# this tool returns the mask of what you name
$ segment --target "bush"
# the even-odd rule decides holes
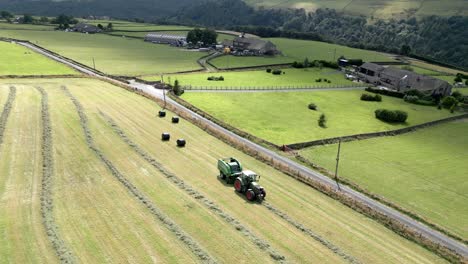
[[[411,103],[417,103],[417,102],[419,99],[419,97],[414,95],[405,95],[403,99],[404,99],[404,101]]]
[[[315,80],[317,82],[321,82],[323,80],[320,78]]]
[[[449,109],[454,105],[457,106],[455,105],[459,102],[458,101],[455,97],[451,96],[448,96],[443,98],[441,103],[444,108]]]
[[[276,69],[272,71],[272,74],[277,75],[278,75],[282,74],[282,70]]]
[[[209,76],[207,79],[207,80],[212,81],[224,81],[224,77],[223,76],[217,77],[213,76]]]
[[[374,95],[366,94],[362,94],[360,99],[363,101],[373,101],[380,102],[382,101],[382,97],[379,95],[378,94]]]
[[[461,77],[462,76],[459,76],[457,75],[454,80],[454,82],[462,82],[463,81]]]
[[[384,109],[379,109],[375,111],[375,117],[380,120],[387,122],[394,123],[402,123],[406,122],[408,115],[406,112],[398,110],[393,110],[395,111]]]
[[[390,96],[399,98],[403,98],[405,94],[401,93],[397,91],[387,90],[380,89],[376,89],[369,87],[368,86],[365,90],[368,92]]]
[[[271,73],[272,71],[272,69],[271,68],[267,68],[266,71],[267,73]]]
[[[292,65],[293,68],[303,68],[305,67],[303,63],[295,61],[294,61]]]
[[[181,88],[178,80],[175,80],[174,84],[172,88],[173,93],[178,96],[182,95],[184,92],[185,91]]]
[[[456,91],[452,93],[451,96],[455,97],[459,102],[462,102],[464,98],[463,99],[463,95],[458,91]]]
[[[327,122],[325,114],[321,114],[318,121],[318,125],[323,128],[326,128],[326,120]]]
[[[405,95],[416,96],[419,98],[417,99],[422,98],[426,95],[420,91],[415,89],[412,89],[407,91],[406,90]]]
[[[331,80],[327,80],[327,83],[331,83]]]
[[[308,106],[309,109],[312,110],[317,110],[317,105],[313,103],[310,103]]]

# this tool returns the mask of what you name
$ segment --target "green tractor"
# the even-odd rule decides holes
[[[237,177],[234,183],[235,190],[240,193],[245,194],[246,198],[250,201],[256,200],[261,201],[266,198],[266,193],[264,189],[258,182],[260,178],[255,172],[248,170],[242,171],[241,175]]]
[[[219,159],[218,162],[218,168],[220,172],[220,177],[224,180],[229,184],[234,182],[236,178],[242,174],[242,166],[240,162],[234,158],[230,157],[230,158]]]

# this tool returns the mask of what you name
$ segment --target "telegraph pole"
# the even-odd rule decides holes
[[[96,69],[95,64],[95,60],[93,56],[92,61],[93,59],[93,67],[95,71]]]
[[[335,175],[335,179],[338,189],[338,190],[342,191],[341,190],[338,180],[338,169],[340,157],[341,141],[341,140],[340,138],[338,145],[338,149],[336,161]]]
[[[162,86],[163,90],[162,88],[163,93],[164,105],[163,109],[166,109],[166,103],[165,88],[164,77],[165,76],[161,75]]]

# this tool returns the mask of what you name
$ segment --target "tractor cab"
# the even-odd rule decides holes
[[[245,181],[250,183],[257,182],[259,181],[260,177],[259,175],[258,175],[254,172],[250,170],[246,170],[242,172],[242,176]]]

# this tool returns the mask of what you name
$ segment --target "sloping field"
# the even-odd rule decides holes
[[[55,75],[78,74],[76,71],[64,65],[47,58],[19,45],[6,42],[0,41],[0,75]]]
[[[6,90],[11,83],[35,95],[37,101],[40,95],[33,87],[40,86],[48,96],[54,169],[52,186],[54,223],[58,226],[57,232],[77,262],[176,262],[180,263],[199,262],[309,262],[332,263],[348,262],[395,263],[432,263],[444,261],[424,249],[396,235],[382,226],[297,181],[234,149],[183,120],[175,126],[169,119],[157,119],[154,112],[160,108],[149,100],[108,84],[88,79],[56,79],[54,80],[1,80],[0,90]],[[232,186],[226,186],[217,179],[216,158],[234,156],[240,158],[245,166],[260,174],[268,195],[264,204],[250,203],[235,193]],[[159,136],[162,131],[170,131],[173,139],[183,137],[189,142],[186,148],[175,148],[174,140],[161,142]],[[28,98],[19,100],[24,94],[18,93],[18,103],[30,105]],[[3,147],[0,151],[1,162],[8,160],[13,153],[4,156]],[[19,244],[6,249],[5,254],[18,251]],[[10,122],[7,129],[24,126]],[[13,223],[9,222],[3,228],[12,231]],[[33,131],[40,131],[40,124],[36,123]],[[13,184],[9,193],[18,187]]]
[[[243,93],[205,93],[187,92],[181,97],[187,101],[217,118],[240,129],[279,145],[295,143],[348,135],[390,130],[397,129],[451,116],[448,110],[437,110],[437,108],[406,103],[401,99],[383,96],[383,102],[366,102],[359,99],[364,90],[350,90],[348,91],[316,91],[279,93],[265,92]],[[403,124],[392,124],[381,121],[375,118],[374,111],[381,108],[404,111],[408,112],[408,121]],[[327,117],[326,129],[319,127],[317,122],[323,112]],[[310,103],[316,104],[319,110],[315,111],[307,109]]]
[[[316,68],[298,69],[289,68],[281,70],[286,74],[275,75],[264,70],[231,72],[205,73],[196,73],[172,75],[164,75],[166,81],[169,76],[172,83],[177,79],[180,85],[186,86],[203,87],[235,87],[239,88],[246,87],[276,87],[280,88],[313,86],[322,87],[326,87],[340,85],[356,85],[353,82],[345,79],[343,73],[334,69],[326,68],[320,69]],[[211,76],[219,77],[223,76],[225,81],[210,81],[206,79]],[[160,76],[150,76],[141,78],[149,81],[160,80]],[[330,80],[330,83],[326,82],[325,79]],[[320,82],[316,81],[320,78]]]
[[[468,202],[468,181],[466,181],[466,173],[468,169],[468,163],[463,161],[467,154],[468,142],[466,135],[468,128],[468,123],[466,119],[404,135],[344,143],[341,147],[340,176],[349,179],[374,193],[379,194],[410,210],[415,212],[462,237],[468,237],[468,223],[466,219],[468,212],[467,206]],[[301,154],[315,163],[319,164],[330,170],[334,170],[337,148],[336,144],[303,150]]]
[[[202,68],[196,62],[198,58],[205,55],[197,52],[189,52],[166,45],[156,45],[137,39],[124,38],[100,34],[85,34],[68,32],[50,31],[10,30],[1,30],[0,37],[7,37],[24,40],[29,40],[34,43],[45,48],[77,61],[90,67],[93,67],[93,57],[95,63],[96,69],[109,74],[128,76],[155,74],[167,72],[175,72],[198,69]]]
[[[353,48],[329,43],[314,41],[279,38],[269,38],[270,41],[273,42],[282,53],[283,54],[272,57],[259,57],[251,56],[247,57],[235,56],[224,56],[216,58],[211,61],[215,66],[221,68],[244,67],[263,65],[286,63],[291,63],[295,61],[302,62],[307,57],[309,61],[318,60],[335,61],[342,55],[348,58],[358,59],[362,59],[365,61],[392,61],[392,59],[385,55],[377,52]]]

